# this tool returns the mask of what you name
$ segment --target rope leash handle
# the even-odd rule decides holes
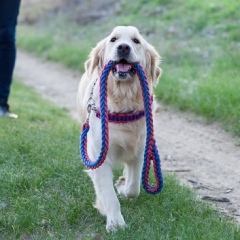
[[[86,167],[90,169],[95,169],[101,166],[106,158],[107,152],[108,152],[109,142],[108,121],[108,117],[107,112],[108,114],[107,99],[107,79],[110,72],[115,63],[111,61],[104,67],[100,79],[100,114],[101,118],[102,140],[102,144],[100,153],[96,161],[93,162],[89,157],[87,151],[87,134],[90,129],[90,127],[88,121],[87,121],[83,124],[81,136],[80,141],[80,151],[82,160]]]
[[[152,112],[151,101],[151,97],[149,93],[149,89],[148,85],[147,78],[142,68],[139,63],[134,63],[133,65],[137,72],[141,85],[142,90],[142,94],[144,102],[146,121],[146,131],[147,129],[146,145],[144,155],[144,162],[142,172],[142,183],[144,190],[148,193],[152,194],[156,194],[160,192],[163,186],[163,180],[161,171],[160,160],[154,137],[153,125]],[[102,131],[102,145],[101,150],[99,156],[95,162],[91,161],[87,153],[87,134],[90,128],[88,121],[85,122],[82,128],[82,131],[80,143],[80,151],[82,159],[84,163],[88,168],[93,169],[98,168],[104,161],[107,155],[109,142],[108,123],[107,93],[107,79],[110,72],[112,68],[115,64],[115,62],[111,61],[104,67],[100,79],[100,111]],[[153,162],[154,174],[156,181],[156,187],[149,185],[149,177],[151,165],[151,162]]]

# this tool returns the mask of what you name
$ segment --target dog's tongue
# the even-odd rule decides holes
[[[116,67],[117,71],[124,72],[128,72],[131,68],[131,64],[119,63],[115,65],[117,66]]]

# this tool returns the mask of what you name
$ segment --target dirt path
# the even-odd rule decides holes
[[[160,105],[160,111],[156,114],[155,129],[155,135],[162,161],[162,169],[176,174],[183,183],[191,185],[197,192],[199,197],[208,196],[219,198],[227,198],[230,202],[212,202],[218,205],[223,213],[235,219],[240,223],[240,147],[235,146],[237,139],[233,139],[215,125],[204,125],[202,121],[191,114],[177,113],[166,107]],[[42,61],[31,55],[22,52],[18,52],[15,74],[24,84],[33,88],[44,97],[50,100],[59,106],[69,109],[71,115],[74,119],[78,119],[76,111],[76,98],[78,83],[80,79],[80,74],[67,69],[58,64]]]

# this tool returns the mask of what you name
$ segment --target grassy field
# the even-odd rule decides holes
[[[125,239],[130,240],[157,239],[170,239],[193,240],[197,239],[226,240],[235,240],[240,239],[240,229],[230,223],[217,212],[207,205],[196,200],[194,195],[188,188],[179,186],[178,182],[171,176],[164,174],[165,180],[165,186],[161,194],[154,196],[146,194],[142,189],[139,197],[132,201],[120,199],[123,214],[128,225],[127,229],[119,231],[115,234],[107,234],[105,228],[105,219],[91,206],[94,199],[94,189],[89,179],[83,171],[83,165],[80,160],[78,149],[79,141],[79,125],[67,116],[65,109],[60,109],[43,100],[29,89],[14,81],[10,103],[16,109],[21,117],[17,120],[0,119],[0,148],[0,239],[4,240],[23,239],[39,240],[54,239],[74,240],[79,239],[87,240],[92,239]],[[116,179],[120,173],[121,169],[115,169]]]
[[[221,1],[215,0],[191,0],[187,1],[179,0],[157,0],[151,1],[140,0],[132,2],[123,1],[119,9],[106,17],[97,21],[93,21],[89,24],[81,25],[76,21],[82,10],[75,5],[65,5],[57,11],[47,10],[46,6],[42,11],[38,5],[31,9],[23,8],[18,34],[18,42],[20,47],[33,52],[40,56],[54,61],[58,61],[69,67],[83,71],[83,65],[91,48],[100,40],[108,34],[115,25],[134,25],[138,27],[149,42],[153,44],[160,53],[163,59],[162,66],[164,73],[156,90],[157,98],[182,110],[189,110],[204,116],[207,122],[219,121],[226,130],[235,135],[240,136],[240,77],[239,73],[240,65],[240,33],[239,29],[240,21],[240,2],[236,0],[225,0]]]

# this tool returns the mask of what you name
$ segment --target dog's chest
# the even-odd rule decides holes
[[[125,125],[125,129],[122,125],[122,127],[110,126],[109,137],[109,153],[115,155],[117,159],[118,158],[123,161],[128,160],[134,158],[144,151],[145,137],[145,130],[144,125],[140,124],[141,120],[136,124],[131,124]]]

